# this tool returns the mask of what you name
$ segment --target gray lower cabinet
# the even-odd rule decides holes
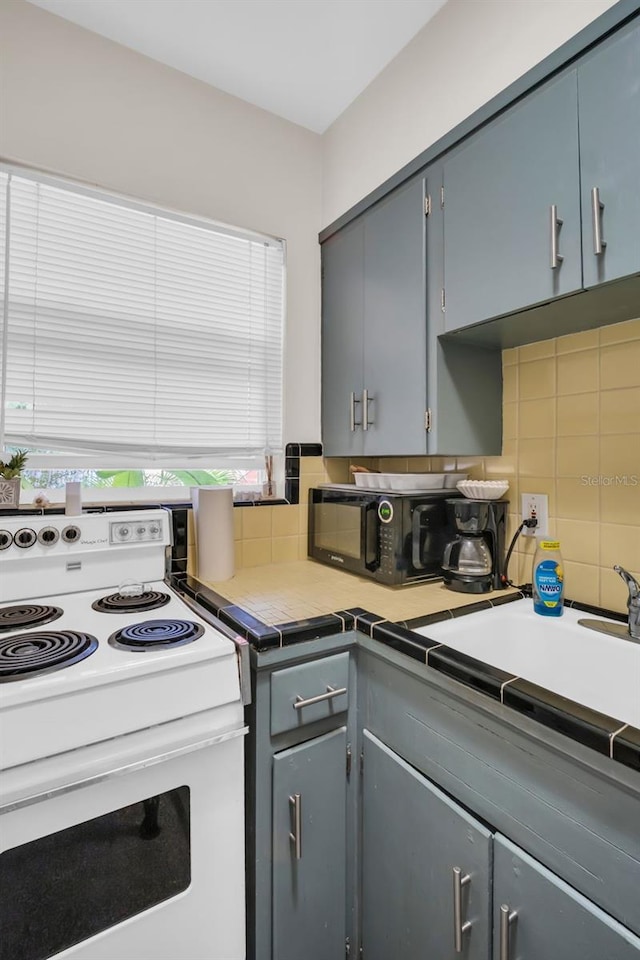
[[[494,939],[493,960],[637,960],[640,956],[640,939],[635,936],[504,837],[496,835],[494,845]]]
[[[454,960],[456,956],[498,960],[640,960],[640,939],[510,841],[483,824],[366,730],[363,736],[362,833],[362,943],[364,960],[425,960]]]
[[[346,763],[347,729],[343,727],[278,753],[273,757],[273,959],[280,960],[343,960],[345,953],[346,923]]]
[[[444,217],[445,331],[450,332],[579,290],[582,285],[577,89],[577,74],[575,68],[521,101],[472,137],[444,160]]]
[[[640,271],[640,190],[638,186],[638,168],[640,151],[640,23],[636,20],[585,57],[578,69],[578,85],[583,234],[584,287],[590,287]]]
[[[363,919],[362,943],[364,960],[424,960],[430,958],[441,960],[462,956],[472,960],[489,960],[492,834],[486,828],[369,733],[364,731],[362,799],[363,881],[362,903]]]

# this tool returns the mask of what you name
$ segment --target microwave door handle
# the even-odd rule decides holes
[[[366,504],[363,509],[363,529],[362,533],[363,547],[363,558],[366,569],[370,571],[376,571],[380,566],[380,558],[378,528],[380,522],[378,518],[378,502],[374,501]]]
[[[416,506],[413,512],[412,523],[412,564],[414,569],[417,570],[424,568],[422,553],[420,546],[421,539],[420,535],[424,525],[422,521],[422,515],[432,510],[432,506],[428,504],[424,504]]]

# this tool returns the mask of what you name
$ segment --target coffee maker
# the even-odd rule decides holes
[[[448,589],[469,593],[484,593],[504,586],[501,579],[504,565],[506,525],[508,501],[494,501],[463,499],[450,499],[445,502],[451,526],[458,530],[457,536],[445,546],[442,563],[443,580]]]

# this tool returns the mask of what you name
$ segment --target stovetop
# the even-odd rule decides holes
[[[0,552],[0,749],[0,770],[231,704],[241,710],[236,650],[233,642],[192,611],[163,580],[165,546],[168,542],[168,516],[161,510],[131,516],[125,512],[106,516],[58,517],[0,519],[0,526],[12,536],[12,542]],[[63,539],[64,530],[71,525],[78,530],[72,541]],[[39,608],[37,623],[28,625],[29,608]],[[28,666],[26,676],[15,676],[15,666]],[[39,658],[44,659],[44,670],[36,669]]]
[[[49,695],[56,696],[83,688],[122,682],[131,677],[226,656],[235,653],[232,642],[209,626],[198,622],[197,618],[164,582],[147,585],[147,591],[162,595],[163,603],[161,608],[139,612],[125,610],[115,613],[103,613],[94,606],[106,596],[114,596],[114,591],[91,591],[63,596],[34,598],[25,603],[0,606],[0,624],[7,618],[2,615],[11,608],[24,611],[28,607],[41,607],[45,610],[58,612],[56,618],[43,626],[39,624],[4,630],[0,634],[0,683],[3,670],[8,671],[7,657],[2,657],[2,649],[39,645],[36,638],[83,634],[95,639],[95,646],[90,655],[68,666],[61,664],[55,672],[39,673],[35,671],[21,679],[12,679],[2,686],[21,686],[15,695],[23,702]],[[178,624],[184,625],[183,632],[190,642],[172,646],[159,640],[179,634]],[[138,642],[136,651],[116,647],[116,638],[120,640],[124,630],[132,635],[131,645],[136,647],[136,633]],[[2,702],[13,701],[11,690],[2,689]],[[139,635],[150,640],[152,645],[145,649]]]

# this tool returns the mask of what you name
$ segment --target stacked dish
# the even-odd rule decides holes
[[[457,483],[458,490],[467,498],[477,500],[496,500],[503,496],[509,489],[509,483],[505,480],[478,481],[474,480],[464,480]]]
[[[361,488],[399,492],[416,492],[432,490],[454,489],[458,482],[466,479],[467,474],[459,473],[406,473],[400,474],[390,473],[356,472],[354,476],[355,484]]]

